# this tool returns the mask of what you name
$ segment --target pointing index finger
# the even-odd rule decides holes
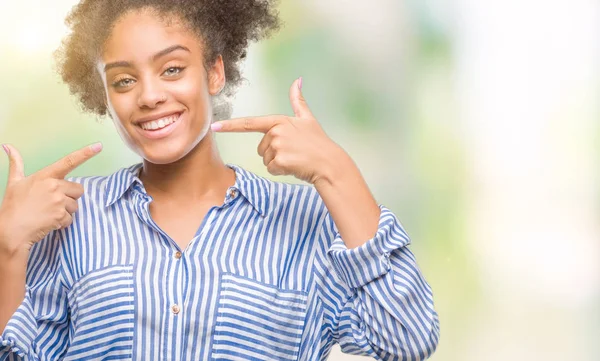
[[[64,179],[69,173],[82,164],[97,154],[102,150],[102,143],[96,143],[80,149],[66,156],[42,170],[45,175],[55,178]]]
[[[245,117],[237,118],[215,122],[211,125],[211,129],[216,132],[256,132],[267,133],[271,128],[280,123],[283,116],[277,115],[268,115],[270,116],[250,117]]]

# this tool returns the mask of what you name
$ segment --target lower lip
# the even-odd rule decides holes
[[[177,118],[175,122],[172,123],[161,129],[155,130],[146,130],[136,125],[136,127],[143,136],[149,139],[154,139],[152,140],[164,138],[171,134],[175,130],[182,119],[182,112]]]

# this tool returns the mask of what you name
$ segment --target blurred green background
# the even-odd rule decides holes
[[[591,0],[507,1],[382,0],[378,2],[330,0],[283,1],[280,8],[285,27],[271,39],[252,46],[243,70],[246,80],[234,100],[234,116],[291,113],[287,92],[294,79],[303,75],[305,98],[329,135],[349,152],[361,169],[378,201],[395,211],[413,239],[412,248],[433,291],[442,329],[440,346],[431,360],[598,360],[600,281],[600,158],[600,3]],[[122,144],[110,120],[83,114],[53,71],[52,53],[66,31],[62,20],[76,0],[0,2],[0,142],[13,144],[22,153],[28,175],[86,144],[103,141],[104,151],[72,174],[76,175],[106,175],[141,160]],[[255,151],[260,135],[222,134],[218,138],[224,160],[270,177]],[[0,156],[0,198],[5,190],[7,158]],[[343,355],[336,348],[330,360],[364,359]]]

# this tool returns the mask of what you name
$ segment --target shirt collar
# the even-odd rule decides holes
[[[227,164],[225,165],[234,170],[236,174],[236,180],[233,188],[236,188],[263,217],[268,213],[269,195],[271,187],[271,181],[233,164]],[[105,207],[109,207],[122,197],[131,187],[136,182],[143,186],[141,181],[138,176],[139,172],[144,163],[138,163],[128,167],[122,168],[108,177],[105,195]]]
[[[270,192],[272,181],[257,175],[236,165],[230,164],[225,164],[236,172],[236,179],[234,187],[242,194],[255,209],[259,213],[264,217],[268,213],[269,207]]]
[[[137,181],[141,186],[142,183],[138,176],[139,171],[143,164],[140,162],[129,167],[120,169],[108,177],[105,193],[105,207],[109,207],[122,197],[133,184]]]

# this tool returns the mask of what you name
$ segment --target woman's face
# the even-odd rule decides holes
[[[167,164],[179,160],[191,151],[207,134],[212,116],[211,96],[219,93],[225,83],[222,57],[218,58],[214,65],[207,71],[204,65],[202,44],[198,37],[177,19],[167,22],[148,10],[128,12],[118,20],[104,46],[98,69],[104,81],[108,109],[121,137],[131,149],[150,162],[156,164]]]

